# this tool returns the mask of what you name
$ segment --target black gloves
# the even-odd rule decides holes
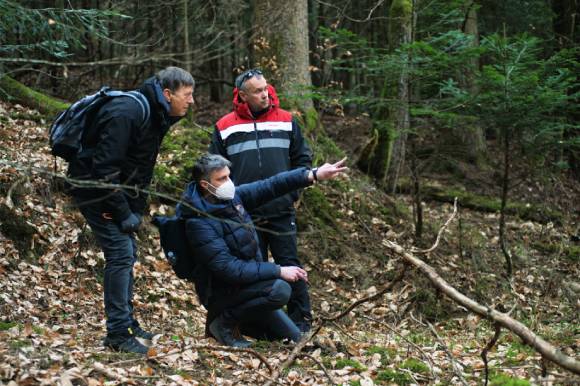
[[[131,215],[120,223],[120,228],[122,232],[127,233],[132,233],[137,231],[140,225],[142,220],[140,215],[137,215],[133,213],[131,213]]]

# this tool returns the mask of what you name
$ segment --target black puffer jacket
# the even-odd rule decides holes
[[[151,115],[148,123],[142,127],[142,110],[137,101],[129,97],[118,97],[113,99],[100,109],[91,128],[83,139],[83,150],[69,165],[68,176],[77,179],[102,181],[108,183],[133,186],[138,189],[122,189],[73,188],[71,193],[81,199],[94,202],[99,205],[101,211],[111,213],[116,221],[122,221],[132,213],[143,214],[146,206],[147,194],[138,190],[148,188],[162,141],[170,126],[180,119],[168,115],[169,107],[162,94],[161,87],[154,76],[145,82],[138,91],[145,95],[149,103]]]
[[[307,176],[307,169],[301,168],[284,172],[264,180],[238,186],[233,200],[211,203],[201,196],[195,182],[188,185],[183,197],[185,204],[179,204],[176,211],[178,216],[186,219],[186,234],[195,258],[206,270],[205,275],[199,275],[195,285],[200,298],[204,303],[210,293],[231,291],[242,285],[264,280],[274,279],[280,277],[280,269],[276,264],[264,261],[259,248],[256,231],[247,210],[251,210],[287,193],[310,185]]]

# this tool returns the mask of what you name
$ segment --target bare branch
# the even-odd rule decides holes
[[[490,340],[482,351],[481,356],[484,362],[484,370],[485,380],[484,385],[487,386],[489,378],[489,373],[487,353],[494,347],[498,340],[500,336],[501,332],[501,325],[498,323],[494,323],[495,331],[493,336],[491,340]]]
[[[415,248],[411,248],[411,252],[415,253],[424,254],[431,252],[437,248],[439,244],[440,240],[441,237],[444,231],[448,226],[456,215],[457,213],[457,203],[458,199],[459,198],[455,197],[454,202],[454,209],[452,214],[446,222],[440,229],[437,236],[435,243],[429,249],[421,250]]]

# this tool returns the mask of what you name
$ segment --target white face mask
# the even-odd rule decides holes
[[[208,191],[212,194],[217,198],[223,200],[230,200],[234,198],[235,194],[235,186],[232,180],[229,179],[217,188],[208,182],[208,185],[212,187],[216,191],[214,192],[208,189]]]

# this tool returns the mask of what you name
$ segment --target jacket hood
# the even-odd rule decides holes
[[[201,193],[199,192],[199,188],[195,182],[189,182],[182,197],[183,203],[178,204],[176,211],[176,216],[184,218],[202,216],[206,213],[209,214],[216,214],[228,207],[231,200],[218,203],[211,203],[202,197]]]
[[[164,127],[169,127],[178,121],[183,117],[173,117],[169,116],[170,106],[163,96],[163,92],[160,84],[156,77],[151,77],[144,81],[138,90],[140,92],[146,97],[150,105],[153,122]]]
[[[250,108],[247,102],[243,102],[239,96],[239,89],[234,87],[233,94],[233,99],[234,111],[241,117],[245,119],[254,119]],[[279,108],[279,99],[275,89],[272,85],[268,84],[267,87],[268,92],[270,101],[270,106],[268,112],[275,108]]]

